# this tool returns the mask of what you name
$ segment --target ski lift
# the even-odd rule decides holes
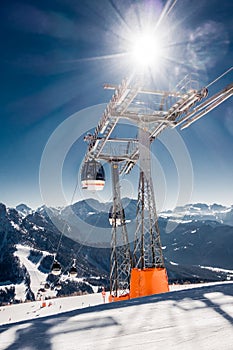
[[[53,273],[51,274],[58,275],[61,273],[61,267],[60,263],[55,260],[53,263],[51,271]]]
[[[115,221],[116,219],[116,226],[120,226],[122,222],[121,218],[121,214],[120,211],[117,211],[115,217],[115,219],[113,217],[113,206],[111,206],[109,213],[109,222],[112,227],[114,223],[114,219]]]
[[[69,272],[70,277],[76,277],[77,275],[77,270],[75,266],[72,266]]]
[[[76,262],[75,258],[72,266],[69,271],[69,276],[72,277],[76,277],[77,275],[77,269],[75,265],[75,260]]]
[[[91,191],[96,190],[94,191],[103,190],[105,183],[105,174],[104,169],[101,163],[96,161],[92,159],[84,163],[81,173],[81,177],[82,189],[86,189]]]
[[[50,284],[46,282],[44,286],[44,290],[45,288],[46,290],[50,289]]]
[[[61,290],[62,287],[60,283],[57,283],[55,286],[56,291],[57,290]]]

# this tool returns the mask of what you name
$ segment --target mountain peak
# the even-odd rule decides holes
[[[18,205],[17,204],[16,209],[20,214],[25,216],[31,213],[32,213],[32,209],[25,204],[22,203]]]

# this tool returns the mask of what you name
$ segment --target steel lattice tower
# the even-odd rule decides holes
[[[112,219],[112,235],[111,246],[112,248],[110,264],[111,265],[110,276],[110,292],[111,296],[116,297],[123,296],[129,294],[129,289],[130,275],[132,262],[128,237],[126,226],[124,209],[122,205],[121,198],[120,190],[119,175],[118,162],[111,162],[112,176],[112,188],[113,196]]]
[[[162,251],[158,221],[156,210],[155,199],[151,174],[150,144],[150,135],[145,126],[141,126],[139,129],[139,155],[140,171],[138,191],[137,214],[136,220],[137,224],[135,235],[135,239],[133,257],[134,267],[140,268],[142,269],[150,267],[164,267],[164,261]]]

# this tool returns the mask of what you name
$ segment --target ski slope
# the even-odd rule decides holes
[[[42,272],[38,269],[40,265],[41,261],[44,257],[44,256],[49,255],[49,253],[45,251],[40,251],[41,255],[41,257],[37,262],[36,264],[30,261],[29,258],[31,247],[18,244],[14,247],[16,247],[16,251],[15,251],[14,255],[18,257],[21,263],[21,264],[25,266],[30,277],[30,287],[35,296],[37,296],[37,293],[39,289],[43,286],[46,280],[47,276],[47,274]],[[21,287],[20,293],[16,288],[16,298],[19,300],[25,300],[25,290],[26,286],[24,284],[24,291]],[[47,295],[51,297],[55,297],[57,293],[53,290],[54,291],[47,291]]]
[[[227,283],[217,283],[197,288],[191,287],[174,291],[169,293],[151,296],[127,301],[108,304],[103,303],[101,294],[56,299],[52,300],[52,305],[40,309],[40,302],[35,302],[9,306],[1,307],[0,316],[2,326],[0,328],[0,350],[19,350],[87,350],[132,349],[137,350],[141,349],[204,350],[233,350],[233,282]],[[18,320],[24,318],[21,322],[14,323]]]

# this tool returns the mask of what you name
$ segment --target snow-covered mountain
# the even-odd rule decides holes
[[[96,226],[105,227],[110,227],[108,220],[108,215],[112,204],[111,202],[103,203],[102,203],[92,198],[80,201],[70,206],[57,208],[48,208],[44,205],[35,210],[34,211],[25,204],[21,204],[16,207],[17,212],[25,216],[36,212],[48,217],[48,212],[52,212],[56,215],[62,215],[64,218],[69,215],[71,210],[80,218]],[[160,217],[179,222],[185,222],[190,220],[205,221],[209,220],[218,222],[224,224],[233,226],[233,206],[227,207],[216,203],[208,205],[204,203],[195,203],[193,204],[187,204],[183,206],[178,206],[171,210],[164,211],[158,214]],[[134,220],[136,216],[137,199],[122,198],[124,199],[122,201],[127,220]]]
[[[51,273],[51,268],[61,235],[61,233],[52,223],[45,211],[33,211],[26,216],[14,209],[10,208],[6,208],[5,204],[0,204],[0,304],[8,301],[33,300],[37,297],[37,291],[43,288],[45,282],[49,282],[53,288],[56,284],[56,278]],[[107,277],[108,273],[105,268],[105,264],[101,262],[109,259],[109,252],[103,249],[99,258],[99,250],[94,248],[90,250],[89,247],[84,247],[63,235],[57,256],[57,258],[62,267],[64,277],[61,281],[61,290],[56,290],[56,295],[71,294],[81,292],[86,292],[90,293],[94,291],[96,287],[103,285],[108,287]],[[73,262],[75,258],[77,262],[78,279],[69,279],[67,274]]]
[[[208,274],[212,279],[214,274],[216,278],[222,278],[221,273],[217,274],[214,270],[211,277],[209,269],[204,277],[203,266],[218,268],[232,271],[233,267],[232,253],[233,245],[233,227],[227,223],[231,221],[232,207],[228,208],[218,204],[208,205],[199,203],[197,204],[189,204],[183,207],[176,208],[173,212],[160,213],[159,220],[163,250],[167,266],[168,266],[170,261],[180,265],[178,270],[171,264],[167,270],[171,277],[176,275],[178,279],[182,279],[182,275],[187,277],[187,271],[193,270],[195,265],[196,272],[191,274],[189,277],[193,275],[200,279],[205,279]],[[82,220],[78,224],[81,231],[82,222],[88,223],[92,227],[111,228],[108,219],[108,214],[111,203],[100,203],[95,200],[88,200],[75,203],[72,208],[68,207],[58,213],[65,220],[68,220],[71,210]],[[134,237],[136,222],[135,218],[137,201],[125,198],[123,202],[127,224],[128,231],[130,238]],[[168,233],[167,228],[169,222],[175,222],[172,232]],[[69,233],[72,238],[72,228]],[[75,239],[76,230],[73,237]],[[200,270],[198,274],[197,269]],[[176,270],[173,274],[174,269]]]
[[[202,203],[197,203],[195,204],[189,204],[177,207],[173,210],[164,211],[158,214],[160,218],[163,218],[180,223],[180,222],[195,221],[193,220],[202,221],[215,221],[222,224],[233,226],[233,206],[227,207],[216,203],[209,205]],[[59,208],[59,210],[53,209],[55,213],[62,214],[64,217],[69,214],[70,209],[79,217],[92,225],[100,227],[110,227],[108,220],[108,214],[112,203],[101,203],[93,199],[86,200],[83,200],[63,209]],[[125,212],[126,219],[131,221],[135,219],[136,215],[137,200],[125,198],[122,201]]]
[[[0,302],[5,302],[11,300],[36,299],[39,285],[49,282],[53,288],[56,283],[56,278],[50,274],[50,269],[61,237],[61,233],[53,222],[58,222],[62,225],[69,221],[71,213],[80,218],[78,227],[71,224],[68,231],[69,237],[63,234],[57,257],[62,266],[64,274],[61,290],[52,291],[53,295],[63,295],[78,292],[92,292],[97,288],[102,286],[109,287],[108,280],[110,264],[110,248],[103,248],[84,245],[76,238],[78,231],[85,235],[96,235],[96,228],[107,228],[111,240],[111,227],[107,218],[111,203],[100,203],[94,200],[88,200],[75,203],[72,207],[60,208],[47,208],[43,206],[34,211],[24,205],[17,206],[17,210],[13,208],[6,208],[5,204],[0,204]],[[170,282],[192,282],[225,280],[233,278],[233,263],[232,259],[233,239],[233,227],[225,224],[224,220],[230,220],[231,210],[219,205],[208,206],[204,204],[195,204],[177,208],[173,211],[160,214],[159,223],[164,256]],[[131,235],[135,229],[136,200],[123,199],[128,228]],[[67,272],[75,257],[77,262],[78,278],[74,280],[69,280]],[[167,223],[173,220],[176,224],[172,231],[167,233]],[[218,220],[219,214],[226,214],[224,219]],[[86,233],[86,224],[93,228]]]
[[[18,205],[17,204],[16,209],[18,212],[19,213],[24,217],[33,212],[33,210],[25,204],[22,203]]]
[[[168,219],[180,222],[184,222],[190,220],[205,221],[209,220],[218,222],[224,224],[233,226],[233,206],[227,207],[222,205],[216,204],[209,205],[201,203],[197,203],[195,204],[189,204],[182,206],[176,207],[172,212],[171,210],[160,213],[160,216]]]

